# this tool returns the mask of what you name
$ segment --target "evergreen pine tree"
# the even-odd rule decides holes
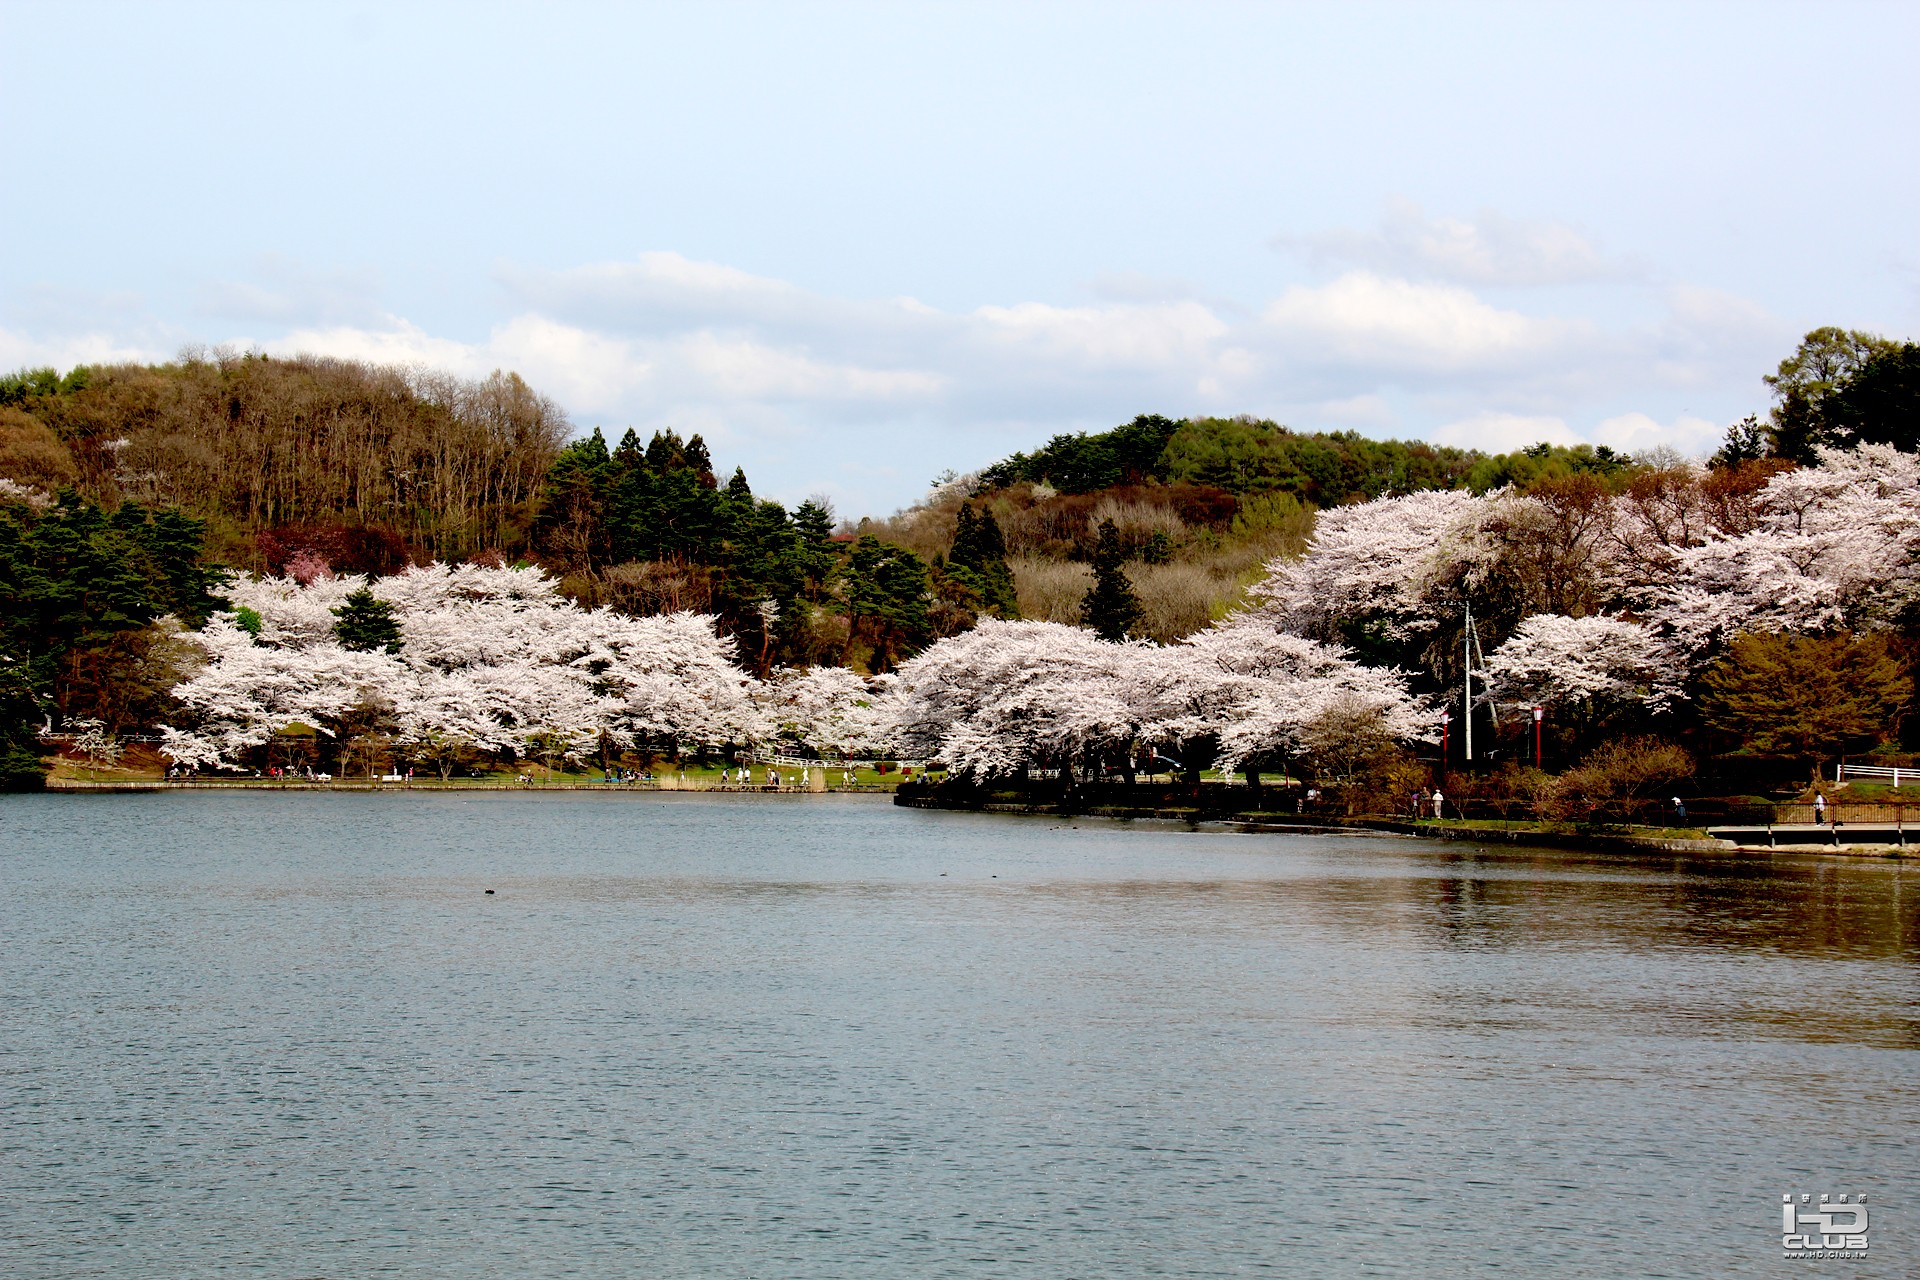
[[[1123,569],[1124,554],[1117,527],[1110,518],[1101,523],[1094,559],[1095,584],[1082,601],[1083,622],[1104,639],[1112,641],[1124,640],[1137,626],[1141,616],[1141,605]]]
[[[862,534],[851,555],[847,579],[849,626],[848,651],[857,637],[865,636],[872,646],[870,668],[875,675],[890,669],[902,652],[925,642],[929,628],[929,580],[926,564],[910,550]]]
[[[731,500],[737,503],[751,502],[753,495],[743,467],[737,467],[726,488],[725,492]]]
[[[645,457],[649,468],[657,474],[685,467],[686,463],[685,445],[677,433],[669,429],[664,431],[656,431],[646,448]]]
[[[389,653],[399,653],[401,634],[393,615],[393,605],[374,597],[369,587],[363,586],[347,596],[342,606],[332,611],[338,619],[333,629],[342,646],[350,650],[367,651],[382,649]]]
[[[25,667],[0,655],[0,791],[38,790],[44,783],[45,769],[36,735],[42,714],[42,707]]]
[[[685,466],[694,473],[701,486],[710,489],[717,488],[717,481],[712,469],[710,454],[702,436],[696,433],[686,443],[684,451]]]
[[[825,602],[829,597],[840,566],[839,550],[832,538],[834,526],[833,513],[824,502],[810,499],[801,504],[792,516],[795,544],[792,552],[806,598],[815,605]]]
[[[1886,635],[1749,633],[1734,638],[1724,655],[1703,675],[1698,703],[1707,725],[1759,752],[1813,760],[1867,745],[1886,734],[1900,708],[1913,696],[1914,683],[1893,653]]]
[[[220,582],[219,570],[201,563],[200,522],[172,511],[154,512],[129,502],[111,517],[70,490],[63,490],[54,506],[40,512],[23,503],[0,502],[0,789],[39,785],[42,772],[37,732],[48,715],[62,722],[70,715],[102,715],[94,701],[103,685],[126,679],[129,656],[142,650],[129,639],[164,612],[201,620],[213,606],[207,590]],[[124,700],[108,717],[126,712]]]
[[[571,567],[590,568],[608,557],[604,504],[611,462],[603,435],[597,428],[591,436],[567,446],[548,470],[531,532],[537,545]]]
[[[1018,617],[1017,598],[1013,576],[1007,563],[1004,538],[992,510],[984,507],[978,514],[970,506],[963,506],[958,514],[954,542],[947,560],[949,573],[964,584],[974,597],[978,610],[1009,619]]]
[[[604,516],[608,531],[609,561],[619,563],[654,559],[657,553],[657,499],[646,452],[634,431],[629,427],[611,456],[605,487]]]

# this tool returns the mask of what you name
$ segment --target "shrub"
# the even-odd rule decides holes
[[[1579,766],[1562,774],[1536,804],[1541,818],[1582,822],[1629,819],[1638,805],[1656,791],[1693,774],[1694,760],[1680,747],[1655,737],[1631,737],[1609,742],[1591,753]]]
[[[1012,557],[1009,562],[1014,575],[1019,612],[1023,619],[1075,625],[1080,621],[1080,604],[1092,584],[1093,572],[1087,564],[1051,560],[1030,556]]]

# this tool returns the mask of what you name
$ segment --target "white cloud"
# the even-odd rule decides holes
[[[1263,319],[1281,341],[1339,360],[1380,369],[1431,372],[1465,371],[1503,365],[1547,353],[1577,337],[1581,326],[1566,321],[1538,318],[1488,305],[1468,289],[1382,277],[1368,272],[1353,272],[1321,287],[1294,286],[1268,306]]]
[[[301,352],[392,364],[433,366],[476,377],[496,368],[511,368],[577,411],[614,415],[644,401],[685,401],[724,404],[793,401],[816,403],[881,402],[928,399],[943,390],[944,379],[934,373],[869,369],[813,359],[799,351],[700,330],[664,341],[627,339],[524,314],[495,329],[486,342],[474,344],[435,338],[406,322],[375,330],[346,327],[299,330],[265,344],[237,342],[281,354]]]
[[[1396,417],[1387,399],[1375,392],[1350,397],[1320,402],[1309,407],[1315,420],[1356,428],[1381,428],[1394,426]]]
[[[786,282],[668,252],[647,252],[630,261],[593,264],[556,272],[506,265],[495,274],[516,306],[565,320],[629,334],[681,332],[691,328],[750,329],[798,335],[859,335],[870,340],[884,331],[943,319],[942,314],[911,299],[851,300],[818,295]]]
[[[1008,307],[983,306],[971,314],[974,341],[1018,352],[1021,359],[1068,363],[1084,369],[1157,367],[1186,371],[1209,362],[1214,344],[1228,333],[1228,326],[1202,304],[1189,302],[1065,309],[1033,301]]]
[[[577,412],[602,414],[619,412],[657,376],[658,364],[631,342],[527,313],[496,329],[471,363],[511,368]]]
[[[0,370],[52,367],[64,372],[77,365],[126,362],[147,362],[167,359],[171,355],[150,345],[99,332],[49,338],[39,338],[0,328]]]
[[[798,352],[751,341],[718,338],[704,332],[678,341],[665,353],[677,358],[690,381],[709,394],[730,399],[821,402],[887,402],[925,400],[940,393],[946,381],[936,373],[874,369],[818,361]]]
[[[1106,428],[1140,412],[1262,414],[1304,429],[1349,429],[1502,450],[1544,441],[1607,443],[1630,452],[1663,443],[1696,453],[1720,433],[1696,412],[1733,379],[1762,399],[1757,378],[1778,323],[1747,301],[1704,290],[1672,288],[1651,297],[1665,307],[1653,322],[1599,322],[1541,302],[1524,310],[1498,305],[1463,285],[1362,270],[1285,290],[1255,310],[1143,286],[1082,306],[1032,299],[945,310],[906,298],[841,298],[674,253],[653,254],[557,272],[501,270],[509,305],[481,335],[449,336],[389,314],[353,288],[356,277],[281,271],[290,293],[263,299],[250,346],[443,368],[472,378],[511,368],[566,407],[583,427],[700,430],[771,493],[793,499],[824,489],[852,510],[882,510],[918,495],[921,481],[950,466],[970,469],[1062,430]],[[0,329],[0,363],[31,364],[166,358],[179,340],[156,341],[167,329],[131,315],[117,331],[35,335]],[[271,324],[305,309],[352,316]],[[305,303],[295,296],[302,281],[318,281]]]
[[[1712,452],[1723,439],[1723,427],[1700,417],[1682,415],[1665,424],[1644,413],[1632,412],[1609,417],[1588,428],[1576,429],[1558,416],[1486,412],[1436,428],[1430,435],[1435,442],[1496,453],[1509,452],[1542,442],[1568,446],[1583,444],[1604,445],[1629,456],[1664,447],[1696,458]]]
[[[1587,434],[1594,443],[1603,444],[1630,455],[1658,447],[1670,448],[1689,456],[1700,457],[1711,453],[1724,441],[1725,426],[1698,417],[1682,415],[1667,423],[1662,423],[1644,413],[1630,412],[1603,420]]]
[[[372,329],[346,325],[296,330],[281,338],[258,342],[246,339],[235,339],[232,346],[253,347],[275,354],[311,353],[384,364],[432,366],[471,377],[487,373],[485,358],[472,346],[453,340],[433,337],[412,324],[400,320],[389,327]]]
[[[1104,301],[1131,303],[1177,302],[1200,299],[1203,291],[1191,281],[1130,271],[1116,271],[1098,275],[1088,283],[1087,288],[1092,295]]]
[[[1362,266],[1391,274],[1487,286],[1556,285],[1639,275],[1630,265],[1607,258],[1586,236],[1565,224],[1547,220],[1520,220],[1485,209],[1470,219],[1428,218],[1417,204],[1399,199],[1390,202],[1378,228],[1363,232],[1347,230],[1275,239],[1276,247],[1299,250],[1322,262]]]

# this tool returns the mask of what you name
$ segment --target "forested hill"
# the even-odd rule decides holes
[[[1298,432],[1273,422],[1249,417],[1176,419],[1144,414],[1125,425],[1104,432],[1057,435],[1034,453],[1016,453],[979,472],[974,488],[978,494],[1027,482],[1066,494],[1081,494],[1123,485],[1150,483],[1199,485],[1236,495],[1285,493],[1322,508],[1389,494],[1464,487],[1483,492],[1507,483],[1526,483],[1550,472],[1617,471],[1629,462],[1606,447],[1543,445],[1500,456],[1419,441],[1374,440],[1352,432]]]
[[[156,366],[124,365],[80,367],[63,377],[44,369],[0,378],[0,477],[48,493],[67,487],[107,509],[129,500],[151,507],[177,507],[206,522],[209,554],[243,569],[280,568],[301,542],[372,569],[391,570],[420,555],[457,559],[490,549],[517,552],[547,472],[573,429],[557,406],[510,372],[479,380],[323,358],[209,355]]]

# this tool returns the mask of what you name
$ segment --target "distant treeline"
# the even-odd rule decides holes
[[[1103,432],[1057,435],[1034,453],[1016,453],[979,473],[975,487],[978,494],[1024,482],[1044,485],[1060,493],[1077,494],[1150,482],[1204,486],[1236,495],[1285,493],[1322,508],[1414,491],[1462,488],[1483,492],[1511,483],[1523,485],[1551,473],[1618,472],[1631,462],[1607,447],[1538,445],[1523,451],[1498,455],[1416,441],[1374,440],[1352,432],[1299,432],[1267,420],[1248,417],[1176,420],[1144,414],[1125,425]]]
[[[106,508],[128,500],[155,507],[177,506],[207,521],[212,554],[241,567],[263,568],[287,538],[261,545],[256,536],[275,530],[371,529],[409,551],[456,559],[488,549],[519,550],[547,471],[573,429],[561,410],[512,373],[497,373],[481,381],[326,358],[210,354],[156,366],[124,365],[81,367],[62,378],[49,369],[0,378],[0,475],[50,492],[69,486]]]
[[[548,473],[531,530],[532,549],[575,599],[644,615],[686,609],[717,614],[724,628],[740,640],[750,665],[762,671],[776,663],[860,662],[877,672],[931,639],[970,626],[981,611],[1013,614],[1013,588],[1002,539],[991,512],[962,512],[949,546],[929,559],[868,533],[839,535],[831,509],[821,500],[805,500],[793,511],[755,495],[742,468],[720,486],[703,439],[661,430],[644,444],[632,429],[610,450],[599,430],[564,449]]]
[[[977,474],[976,495],[1026,482],[1069,495],[1153,482],[1211,487],[1236,495],[1284,493],[1323,509],[1388,495],[1463,488],[1481,494],[1510,484],[1521,489],[1543,480],[1590,473],[1622,483],[1633,462],[1605,446],[1539,444],[1504,455],[1414,441],[1374,440],[1352,432],[1302,432],[1253,416],[1178,420],[1146,414],[1110,431],[1056,435],[1033,453],[1016,453]],[[1883,443],[1910,453],[1920,447],[1920,346],[1857,330],[1828,327],[1812,330],[1765,381],[1776,402],[1765,420],[1755,414],[1732,426],[1713,464],[1723,467],[1765,459],[1812,466],[1821,448]]]

